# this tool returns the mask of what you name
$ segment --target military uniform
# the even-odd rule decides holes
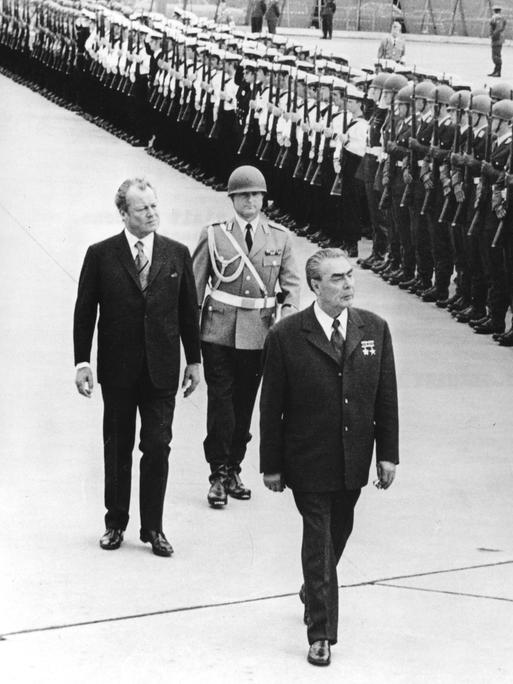
[[[211,468],[211,482],[217,477],[225,477],[230,471],[238,473],[251,436],[249,432],[252,412],[261,376],[261,352],[267,332],[276,319],[276,287],[280,288],[281,307],[296,311],[299,304],[299,276],[292,252],[290,234],[279,226],[260,217],[254,223],[253,245],[249,253],[245,240],[243,219],[237,217],[229,221],[213,224],[203,229],[193,257],[193,266],[198,295],[198,303],[202,310],[201,323],[201,335],[205,374],[208,390],[207,436],[204,442],[205,456]]]

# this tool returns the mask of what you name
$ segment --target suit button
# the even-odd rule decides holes
[[[348,426],[345,426],[344,429],[345,433],[346,432],[349,430]]]
[[[250,293],[249,289],[248,291],[247,289],[244,293],[245,295],[249,295]]]
[[[348,404],[349,403],[347,398],[345,398],[344,401],[345,404]]]
[[[252,277],[248,275],[247,277],[246,275],[246,279],[248,282],[251,278]]]
[[[338,377],[342,377],[342,372],[338,372]]]

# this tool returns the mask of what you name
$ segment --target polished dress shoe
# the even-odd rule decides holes
[[[225,487],[221,478],[215,478],[212,482],[208,493],[207,498],[209,505],[215,508],[219,508],[225,506],[227,503],[227,496],[226,492]]]
[[[428,290],[422,293],[421,297],[423,301],[428,302],[435,302],[442,299],[446,299],[448,295],[446,291],[439,291],[435,285]]]
[[[461,302],[465,300],[464,299],[460,294],[456,293],[447,299],[447,308],[448,310],[452,310],[453,306],[456,305]]]
[[[404,279],[405,275],[404,271],[401,268],[398,272],[391,274],[389,278],[388,276],[387,282],[392,285],[397,285]],[[408,278],[410,277],[409,275]]]
[[[114,528],[107,528],[104,534],[101,538],[99,542],[102,549],[107,550],[114,550],[119,548],[123,540],[123,530]]]
[[[474,328],[479,325],[481,325],[485,323],[489,320],[489,316],[485,314],[482,318],[469,321],[469,326],[473,328]]]
[[[378,274],[385,270],[388,266],[389,262],[384,258],[380,260],[377,260],[372,264],[371,269],[373,272]]]
[[[482,324],[478,325],[474,327],[474,331],[476,334],[487,335],[491,335],[494,333],[501,333],[504,331],[505,327],[504,323],[495,322],[491,319],[489,319]]]
[[[502,335],[498,341],[500,346],[509,347],[513,347],[513,328],[507,332]]]
[[[462,297],[458,301],[453,304],[450,311],[452,316],[455,317],[460,313],[466,309],[471,305],[467,300]]]
[[[408,290],[413,294],[419,296],[425,291],[430,289],[432,285],[433,284],[429,281],[425,281],[421,280],[414,286]]]
[[[398,285],[400,289],[405,290],[410,290],[411,287],[416,286],[419,282],[417,278],[416,277],[412,277],[405,280],[401,280]]]
[[[479,310],[472,306],[470,306],[457,313],[456,320],[461,323],[468,323],[472,320],[476,320],[482,318],[485,314],[484,310]]]
[[[331,660],[330,645],[327,639],[315,641],[310,645],[307,657],[308,662],[314,665],[321,666],[328,666]]]
[[[173,554],[173,549],[162,531],[140,529],[140,540],[144,543],[151,542],[153,554],[167,558]]]
[[[232,472],[228,476],[224,483],[224,487],[227,494],[234,498],[242,500],[247,500],[251,498],[251,490],[244,486],[238,473]]]

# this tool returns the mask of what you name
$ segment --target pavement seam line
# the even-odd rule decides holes
[[[422,587],[392,584],[384,582],[379,582],[374,584],[374,586],[402,589],[425,592],[463,597],[478,598],[488,600],[493,600],[513,603],[513,599],[509,598],[466,592],[462,592],[440,589],[434,589]]]
[[[74,276],[68,272],[64,266],[51,254],[48,250],[30,231],[30,226],[26,226],[16,217],[0,202],[0,207],[18,226],[52,261],[75,283],[78,282]]]
[[[136,614],[90,620],[73,623],[67,623],[7,632],[0,634],[0,641],[5,641],[7,637],[86,626],[136,619],[203,609],[227,607],[296,596],[297,592],[288,593],[215,603],[195,605]],[[386,578],[338,586],[342,589],[355,588],[366,586],[382,586],[395,587],[387,582],[399,579],[410,579],[418,577],[441,574],[513,564],[513,560],[492,563],[421,573]],[[481,598],[489,598],[498,600],[511,601],[511,599],[499,599],[495,597],[474,596]],[[415,588],[396,585],[400,588]],[[452,592],[444,592],[440,590],[441,593],[454,593]],[[427,591],[439,591],[439,590],[423,590]]]

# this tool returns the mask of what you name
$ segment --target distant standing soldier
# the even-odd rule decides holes
[[[265,16],[267,21],[268,31],[271,34],[275,34],[279,18],[281,13],[280,10],[279,5],[277,0],[271,0]]]
[[[501,77],[502,61],[502,46],[504,42],[504,33],[506,25],[506,19],[501,15],[502,8],[496,4],[493,8],[493,14],[490,20],[490,31],[492,55],[492,59],[494,66],[494,71],[488,76],[495,77]]]
[[[403,60],[405,52],[405,40],[402,34],[402,24],[398,21],[393,21],[391,29],[391,33],[382,40],[379,46],[377,55],[378,59],[389,59],[398,62]]]
[[[251,33],[261,33],[263,25],[263,19],[266,12],[266,3],[262,0],[255,0],[254,4],[253,2],[250,18],[251,22]]]
[[[336,3],[332,0],[326,0],[321,8],[321,12],[320,12],[322,24],[323,38],[326,39],[332,39],[333,27],[333,16],[336,10]]]
[[[241,466],[251,436],[249,431],[254,404],[261,377],[261,355],[267,333],[275,320],[278,285],[283,316],[296,312],[299,304],[299,275],[292,252],[290,235],[285,229],[267,220],[261,213],[263,199],[267,189],[265,178],[259,170],[251,166],[241,166],[232,173],[228,181],[228,194],[233,202],[234,216],[228,221],[216,222],[204,228],[193,256],[193,268],[198,290],[198,302],[202,309],[201,336],[205,374],[208,390],[207,435],[204,441],[205,457],[211,468],[208,502],[213,507],[223,507],[227,502],[227,495],[244,500],[250,499],[251,491],[242,484],[240,476]]]

